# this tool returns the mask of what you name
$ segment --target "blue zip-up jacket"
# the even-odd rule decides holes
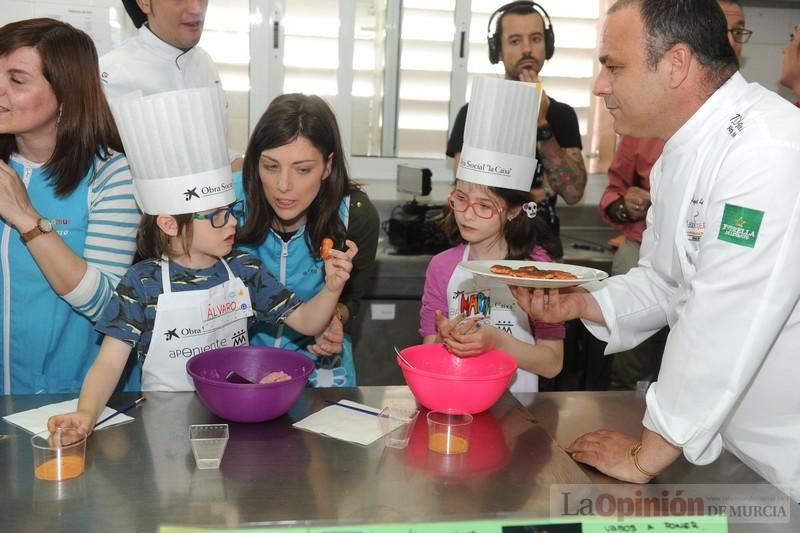
[[[87,259],[87,275],[81,283],[90,287],[86,294],[61,297],[52,289],[15,229],[0,220],[0,343],[2,347],[0,394],[35,394],[79,391],[85,375],[96,357],[101,337],[93,328],[93,322],[100,314],[121,274],[132,258],[139,213],[132,192],[132,183],[127,163],[123,154],[115,154],[105,161],[95,158],[94,166],[73,192],[64,197],[57,197],[44,169],[15,155],[8,161],[25,185],[34,208],[54,222],[54,229],[73,252]],[[70,303],[65,299],[70,296],[79,301]],[[80,292],[84,287],[79,285],[74,292]]]
[[[264,240],[259,246],[237,244],[238,247],[251,253],[260,259],[275,276],[287,287],[305,301],[314,297],[323,287],[325,282],[324,263],[321,259],[315,259],[305,238],[304,225],[286,243],[271,229]],[[349,387],[357,385],[353,356],[352,343],[349,335],[345,334],[342,353],[335,356],[319,358],[303,348],[314,339],[299,333],[285,325],[259,323],[250,329],[250,344],[281,347],[302,353],[315,361],[316,368],[308,380],[316,387],[344,386]],[[349,218],[350,199],[347,195],[340,204],[339,217],[347,228]],[[241,173],[237,172],[233,176],[238,199],[245,201],[245,195],[243,190]]]

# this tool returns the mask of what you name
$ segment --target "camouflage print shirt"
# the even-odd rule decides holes
[[[119,283],[96,325],[98,331],[133,345],[142,363],[149,348],[154,327],[158,298],[162,293],[162,281],[161,260],[152,258],[137,263],[130,267]],[[248,319],[248,327],[257,321],[281,322],[303,302],[268,272],[259,259],[243,251],[234,249],[225,259],[234,275],[240,278],[248,289],[255,315]],[[221,260],[210,268],[200,269],[186,268],[171,260],[169,267],[171,286],[174,292],[208,289],[228,280],[228,274]]]

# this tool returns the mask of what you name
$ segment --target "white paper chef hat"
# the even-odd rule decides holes
[[[536,166],[535,150],[541,85],[489,77],[476,77],[473,81],[464,134],[464,141],[459,164],[456,174],[458,179],[479,184],[526,191],[530,189]]]
[[[128,95],[111,100],[110,104],[117,124],[134,181],[136,200],[143,211],[150,215],[192,213],[228,205],[236,201],[227,149],[222,103],[216,91],[209,87],[166,92],[146,96]]]

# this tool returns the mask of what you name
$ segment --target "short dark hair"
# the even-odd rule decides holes
[[[147,20],[147,16],[141,9],[138,5],[137,0],[122,0],[122,2],[126,12],[136,28],[140,28]]]
[[[7,55],[23,47],[32,47],[38,52],[41,62],[43,75],[50,85],[60,107],[60,115],[53,154],[44,166],[50,173],[56,195],[64,196],[75,190],[84,177],[93,167],[95,155],[107,159],[110,149],[122,152],[123,148],[114,119],[101,86],[96,48],[88,34],[56,19],[39,18],[12,22],[0,28],[0,57]],[[11,132],[0,135],[0,159],[7,161],[11,154],[18,151],[15,134]]]
[[[534,6],[533,3],[521,3],[510,6],[507,10],[505,10],[501,13],[497,20],[494,35],[496,45],[498,51],[502,50],[503,22],[506,15],[519,15],[523,16],[533,14],[537,14],[542,21],[543,26],[547,25],[543,16]]]
[[[738,60],[728,38],[727,22],[717,0],[618,0],[607,12],[611,14],[629,6],[638,6],[644,29],[648,64],[651,69],[655,69],[659,61],[667,51],[677,44],[686,44],[708,74],[708,80],[715,90],[739,68]]]
[[[334,112],[320,96],[295,93],[280,95],[272,101],[254,128],[245,153],[242,173],[247,205],[247,218],[237,237],[243,243],[260,244],[276,221],[276,215],[266,200],[259,175],[259,162],[263,151],[279,147],[293,142],[300,137],[307,139],[322,155],[324,160],[331,160],[331,175],[322,182],[320,190],[307,211],[306,234],[311,250],[318,251],[323,237],[331,237],[337,244],[345,241],[345,227],[338,217],[339,206],[344,197],[359,188],[349,177],[339,129]]]

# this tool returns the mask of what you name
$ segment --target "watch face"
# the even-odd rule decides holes
[[[51,232],[53,228],[53,224],[52,223],[49,219],[42,218],[39,222],[39,227],[42,231],[47,233]]]

